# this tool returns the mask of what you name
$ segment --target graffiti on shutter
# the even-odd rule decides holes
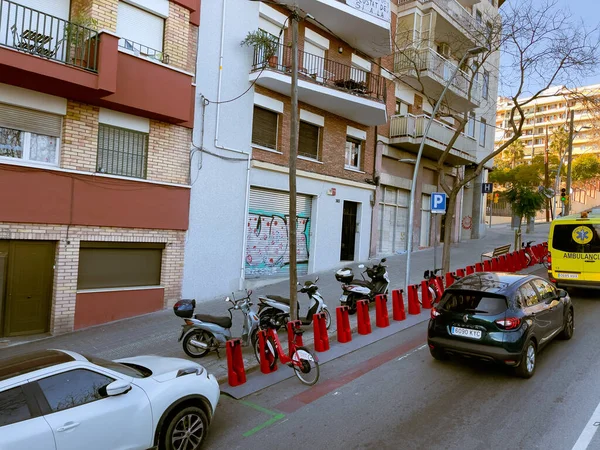
[[[289,193],[252,187],[250,193],[249,213],[248,217],[245,272],[246,278],[275,277],[289,276]],[[299,275],[305,275],[308,270],[312,197],[303,195],[297,195],[297,270]]]

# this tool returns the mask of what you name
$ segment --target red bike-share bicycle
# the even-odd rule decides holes
[[[548,261],[548,256],[546,253],[542,258],[538,258],[532,250],[531,245],[534,241],[529,241],[526,243],[522,243],[522,247],[525,251],[525,256],[526,262],[528,267],[532,266],[536,264],[543,264],[548,269],[550,265]]]
[[[273,370],[277,362],[277,358],[283,364],[287,365],[293,369],[296,376],[303,384],[310,386],[314,385],[319,379],[319,369],[318,358],[312,351],[305,347],[296,344],[305,330],[293,327],[293,339],[290,339],[289,345],[288,354],[284,352],[276,330],[273,326],[263,326],[259,333],[255,351],[258,360],[262,364],[261,359],[264,354],[269,366],[269,370]],[[291,321],[287,326],[294,327]]]

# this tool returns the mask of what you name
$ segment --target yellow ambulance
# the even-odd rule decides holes
[[[600,288],[600,210],[594,209],[590,212],[584,212],[555,219],[551,224],[548,241],[549,259],[550,266],[548,270],[549,279],[559,288],[567,289],[571,287],[594,288]]]

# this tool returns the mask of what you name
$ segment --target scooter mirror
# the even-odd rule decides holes
[[[253,291],[251,290],[247,290],[248,297],[252,295]]]
[[[358,268],[362,269],[366,267],[365,266],[364,264],[360,264],[359,263]]]
[[[225,300],[227,302],[231,302],[231,299],[228,297],[226,297]]]
[[[315,283],[319,281],[319,277],[317,276],[315,280]]]
[[[388,259],[384,258],[381,260],[381,263],[385,263],[387,260]]]

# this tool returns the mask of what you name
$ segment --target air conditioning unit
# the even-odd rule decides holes
[[[443,57],[448,58],[451,56],[451,53],[449,44],[443,42],[438,45],[438,53],[442,55]]]

